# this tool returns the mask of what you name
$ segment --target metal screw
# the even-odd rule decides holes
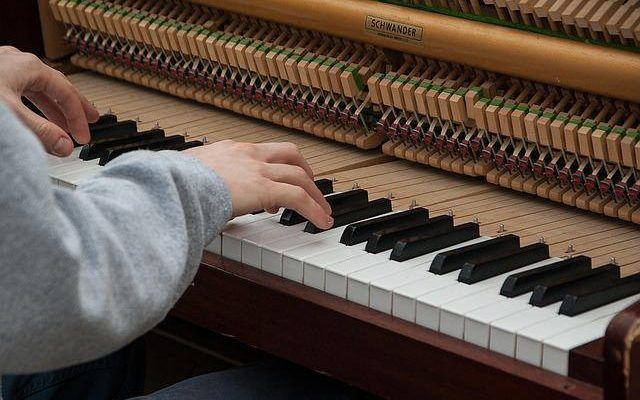
[[[448,209],[447,211],[447,215],[451,217],[455,216],[454,215],[454,213],[453,209]]]
[[[417,200],[413,199],[410,204],[409,209],[413,209],[418,206]]]
[[[546,239],[542,236],[540,236],[539,239],[539,243],[544,244],[546,243]]]
[[[615,257],[611,257],[610,260],[610,264],[614,265],[618,265],[617,261]]]
[[[209,141],[207,137],[205,135],[202,140],[203,144],[207,144]]]
[[[569,254],[575,252],[573,244],[569,244],[567,249],[565,253]]]
[[[505,225],[503,224],[499,224],[497,233],[504,233],[506,230]]]
[[[474,222],[472,223],[479,225],[480,223],[479,219],[478,217],[474,217],[472,221]]]
[[[359,189],[360,187],[358,183],[356,182],[355,181],[352,187],[352,190]]]

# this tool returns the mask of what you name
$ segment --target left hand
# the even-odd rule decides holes
[[[59,156],[68,156],[73,150],[72,136],[79,144],[89,143],[90,138],[88,122],[95,122],[99,116],[98,111],[79,93],[62,73],[46,65],[33,54],[24,53],[10,46],[0,46],[0,98],[36,135],[49,153]],[[22,102],[21,96],[26,97],[38,107],[45,115],[47,119],[40,117],[27,108]]]

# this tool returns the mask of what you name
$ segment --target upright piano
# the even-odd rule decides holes
[[[94,143],[76,150],[70,159],[49,159],[52,182],[73,188],[118,155],[135,149],[178,150],[227,138],[251,142],[288,141],[298,145],[316,173],[317,183],[333,206],[336,228],[322,231],[291,210],[236,217],[206,249],[198,276],[173,311],[173,315],[386,398],[463,399],[640,399],[640,231],[640,22],[639,0],[262,0],[39,0],[49,58],[69,57],[72,64],[85,70],[68,77],[105,115],[92,128]]]

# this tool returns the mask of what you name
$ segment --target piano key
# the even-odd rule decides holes
[[[345,228],[339,228],[321,232],[315,236],[304,232],[302,232],[290,237],[285,237],[273,242],[266,243],[262,248],[262,262],[261,266],[263,270],[274,274],[282,276],[283,262],[283,253],[294,248],[323,239],[328,238],[337,243],[340,236]]]
[[[430,219],[415,226],[408,227],[404,226],[396,227],[376,232],[367,240],[366,251],[375,254],[384,251],[392,249],[396,243],[404,239],[419,236],[430,236],[444,233],[453,229],[453,217],[446,215],[441,215]]]
[[[562,282],[571,279],[580,273],[591,271],[591,258],[581,255],[560,261],[541,268],[512,275],[506,279],[501,289],[500,293],[507,297],[515,297],[531,291],[538,285],[544,285]]]
[[[457,277],[457,272],[450,275],[437,276],[427,271],[431,262],[437,253],[431,253],[431,254],[420,257],[414,260],[422,260],[424,257],[428,257],[425,261],[413,266],[392,274],[388,274],[371,280],[369,283],[369,306],[377,310],[390,314],[394,312],[394,290],[413,283],[427,280],[426,285],[422,285],[422,293],[447,285],[455,284],[455,280]],[[489,238],[480,238],[463,244],[452,246],[453,248],[485,240]],[[409,263],[413,260],[402,262]],[[415,311],[410,314],[414,315]]]
[[[388,260],[391,251],[376,254],[376,255],[367,253],[355,256],[330,265],[325,268],[325,291],[334,295],[344,298],[347,296],[347,276],[352,273],[379,263]]]
[[[191,141],[189,141],[172,147],[171,150],[178,151],[182,151],[193,148],[198,147],[204,146],[204,142],[195,140]]]
[[[500,282],[507,276],[508,272],[495,277],[498,282],[497,286],[492,285],[490,289],[485,290],[471,294],[444,304],[440,308],[440,331],[456,338],[463,339],[467,328],[467,315],[476,310],[497,304],[504,305],[506,301],[516,303],[519,301],[526,305],[526,298],[521,299],[509,299],[500,295],[496,289],[500,287]],[[519,270],[531,270],[554,262],[558,260],[557,258],[547,258],[547,259],[536,261],[528,265],[519,268]],[[488,323],[485,327],[485,331],[488,337],[489,329]],[[473,331],[472,335],[477,334]]]
[[[248,265],[261,269],[262,265],[263,248],[266,244],[279,241],[285,238],[294,237],[299,237],[305,224],[303,223],[291,226],[286,226],[279,224],[277,220],[271,218],[262,223],[261,228],[250,233],[241,239],[242,255],[242,262]]]
[[[436,251],[461,243],[472,240],[479,237],[479,225],[474,223],[468,223],[456,226],[451,230],[445,233],[422,236],[399,241],[394,247],[391,253],[391,259],[397,261],[403,261]]]
[[[538,307],[542,307],[561,300],[568,294],[585,294],[608,286],[620,277],[619,267],[611,264],[581,274],[576,276],[571,281],[550,285],[537,285],[533,292],[530,300],[530,304]]]
[[[330,250],[305,259],[303,263],[303,283],[308,286],[316,288],[316,289],[325,290],[325,274],[326,268],[330,265],[338,263],[356,256],[369,254],[364,252],[365,243],[353,246],[344,246],[336,250]]]
[[[93,142],[111,140],[119,139],[137,135],[138,134],[136,121],[127,120],[126,121],[122,121],[111,124],[105,124],[94,127],[91,131],[91,141]]]
[[[415,322],[416,299],[421,295],[434,289],[434,283],[438,288],[441,281],[432,278],[437,275],[430,273],[423,275],[421,268],[420,270],[410,272],[411,270],[398,275],[396,278],[392,277],[386,282],[379,281],[374,283],[373,290],[376,295],[375,303],[384,304],[389,301],[389,295],[391,295],[392,311],[393,315],[400,318]],[[457,244],[444,249],[448,250],[477,243],[484,241],[490,240],[490,237],[481,237],[465,242]],[[453,280],[452,285],[459,274],[456,272],[449,275],[444,276]],[[423,266],[428,270],[431,264]],[[435,256],[435,252],[429,255]]]
[[[520,248],[519,237],[512,235],[504,235],[506,236],[497,237],[487,241],[445,252],[438,254],[431,265],[430,272],[438,274],[443,274],[455,271],[461,269],[465,263],[476,263],[488,261],[512,254]]]
[[[93,123],[89,123],[89,128],[91,133],[95,130],[103,129],[105,125],[106,126],[116,124],[118,121],[117,116],[114,114],[102,114],[104,115],[100,115],[97,121]]]
[[[235,219],[230,222],[222,233],[222,256],[238,262],[242,262],[242,239],[246,236],[265,230],[272,229],[277,220],[273,221],[274,218],[279,218],[282,212],[278,212],[275,216],[270,214],[248,215]]]
[[[543,341],[572,329],[586,324],[607,316],[613,316],[638,300],[639,296],[634,296],[629,298],[603,306],[573,317],[562,315],[556,315],[550,319],[536,323],[517,331],[516,352],[516,358],[527,363],[538,366],[542,366],[542,357]]]
[[[471,311],[465,315],[464,340],[481,347],[488,348],[490,344],[490,336],[491,324],[495,321],[534,307],[528,304],[529,294],[525,294],[511,299],[504,297],[504,301],[490,304]]]
[[[640,275],[637,274],[617,280],[610,286],[595,291],[590,293],[580,294],[569,293],[564,298],[560,308],[560,314],[570,316],[575,316],[580,314],[605,305],[640,293]]]
[[[106,151],[110,148],[120,146],[146,142],[146,141],[158,139],[164,137],[164,131],[160,129],[153,129],[153,130],[142,132],[138,135],[118,139],[95,142],[83,146],[79,156],[80,159],[86,161],[99,158]]]
[[[282,277],[299,282],[303,282],[304,278],[304,261],[319,254],[324,254],[330,251],[334,252],[339,251],[343,248],[348,247],[353,247],[358,245],[347,246],[335,240],[332,236],[310,242],[284,251],[282,265],[283,270]],[[375,217],[370,220],[392,216],[404,212],[392,212],[379,217]],[[345,233],[349,226],[342,228],[338,228],[342,230],[342,237],[344,237]],[[364,243],[362,243],[360,254],[362,255]],[[358,224],[369,221],[369,220],[358,222]]]
[[[319,179],[314,182],[322,194],[326,196],[334,192],[333,181],[329,179]]]
[[[167,137],[149,140],[141,143],[137,143],[129,145],[116,146],[108,149],[101,155],[99,163],[103,166],[118,157],[128,152],[139,150],[150,150],[154,151],[163,150],[171,146],[185,143],[185,138],[181,135],[173,135]]]
[[[491,323],[489,339],[489,349],[498,353],[511,357],[515,357],[516,351],[516,332],[527,327],[554,317],[559,313],[560,301],[545,307],[530,307],[521,311],[493,321]]]
[[[371,201],[366,206],[355,208],[348,208],[340,209],[332,214],[334,221],[333,229],[359,221],[364,219],[369,218],[390,212],[392,209],[391,200],[386,198],[382,198]],[[324,229],[320,229],[310,222],[308,222],[304,230],[305,232],[315,234],[326,231]]]
[[[349,225],[344,231],[340,239],[340,243],[347,245],[353,245],[367,241],[372,234],[378,231],[392,227],[410,227],[429,221],[429,213],[427,209],[421,208],[415,208],[413,209],[379,217],[356,223]]]
[[[446,288],[424,294],[417,298],[416,309],[416,323],[434,330],[443,330],[459,338],[463,338],[463,333],[464,317],[457,314],[467,311],[467,303],[453,307],[445,320],[450,325],[441,326],[441,311],[446,304],[489,290],[493,293],[497,293],[507,274],[504,274],[485,280],[479,282],[472,285],[456,282],[456,284]],[[522,270],[535,268],[540,266],[538,263],[521,268]]]
[[[460,272],[458,279],[459,282],[470,284],[515,270],[526,265],[535,263],[549,258],[549,250],[548,245],[541,243],[537,243],[520,248],[515,253],[502,257],[496,259],[478,263],[465,263]]]
[[[349,294],[354,297],[358,296],[357,291],[368,291],[368,305],[372,308],[389,314],[393,312],[393,294],[394,289],[423,280],[429,280],[422,287],[423,293],[448,285],[454,284],[457,274],[438,276],[429,272],[429,267],[437,253],[430,253],[410,260],[401,262],[390,260],[366,270],[361,271],[350,276],[350,282]],[[464,243],[455,245],[449,248],[451,249],[488,239],[480,238]]]
[[[367,205],[368,201],[368,191],[361,189],[352,190],[328,195],[325,198],[334,212],[338,209]],[[287,226],[295,225],[306,221],[306,219],[295,211],[287,208],[283,213],[281,218],[280,223]]]
[[[614,315],[610,315],[552,337],[544,341],[543,346],[542,367],[547,370],[566,376],[568,375],[569,367],[569,357],[572,350],[578,347],[604,337],[609,324]]]

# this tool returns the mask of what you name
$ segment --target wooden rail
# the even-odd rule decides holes
[[[640,103],[640,54],[553,37],[434,13],[366,0],[309,0],[301,1],[279,0],[188,0],[192,2],[333,35],[427,57],[455,62],[500,73]],[[393,34],[394,24],[398,33],[393,38],[377,35],[376,31]]]

